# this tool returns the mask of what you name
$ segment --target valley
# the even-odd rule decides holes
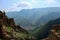
[[[0,19],[2,20],[0,25],[2,25],[1,27],[2,27],[2,29],[0,28],[1,30],[0,31],[1,33],[0,37],[1,39],[6,39],[6,40],[9,40],[9,39],[14,39],[14,40],[47,40],[47,37],[50,40],[50,38],[52,39],[49,35],[52,35],[48,33],[52,33],[50,31],[52,29],[53,26],[52,25],[56,25],[57,24],[57,26],[60,24],[60,8],[59,7],[41,8],[41,9],[27,9],[26,10],[24,9],[18,12],[17,11],[13,11],[13,12],[7,12],[5,13],[5,12],[2,12],[0,11],[0,13],[1,15],[0,16],[2,17]],[[6,36],[3,36],[3,35],[6,35]],[[2,24],[2,23],[4,23]],[[38,34],[36,35],[36,34]],[[45,11],[44,10],[45,10]],[[2,30],[3,29],[3,30]],[[12,30],[12,31],[11,31]],[[8,37],[8,38],[7,37]],[[57,39],[56,39],[57,40]]]

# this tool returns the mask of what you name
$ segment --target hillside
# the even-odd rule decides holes
[[[60,24],[60,18],[56,18],[58,19],[51,20],[43,26],[39,28],[35,29],[36,30],[32,33],[36,33],[32,35],[36,36],[38,38],[38,40],[45,38],[48,36],[52,27],[52,25]],[[38,35],[36,35],[36,34],[37,34]]]

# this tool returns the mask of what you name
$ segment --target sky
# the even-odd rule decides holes
[[[53,7],[60,7],[60,0],[0,0],[0,10],[4,10],[8,12],[11,11],[19,11],[23,9],[27,9],[40,8]]]

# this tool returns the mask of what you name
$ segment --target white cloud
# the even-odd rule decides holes
[[[31,8],[32,5],[30,5],[32,4],[26,1],[21,1],[23,2],[19,1],[21,2],[14,3],[11,7],[6,10],[9,11],[20,11],[22,9],[27,9]]]
[[[51,7],[56,5],[57,6],[59,6],[60,4],[58,5],[59,4],[55,1],[57,0],[34,0],[28,1],[24,0],[26,1],[20,1],[16,3],[14,3],[11,7],[6,10],[9,11],[20,11],[21,9],[25,9],[38,8],[39,7],[40,8],[47,7]]]
[[[18,7],[30,7],[31,5],[32,4],[26,1],[21,1],[23,2],[19,2],[17,6]]]

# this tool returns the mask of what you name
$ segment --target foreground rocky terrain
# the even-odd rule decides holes
[[[16,26],[13,18],[9,18],[6,16],[4,11],[2,11],[4,12],[0,11],[0,39],[3,40],[36,40],[36,38],[30,35],[28,31],[22,28],[18,25],[17,24]]]

